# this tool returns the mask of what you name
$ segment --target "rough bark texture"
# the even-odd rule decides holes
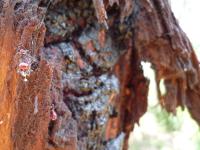
[[[177,106],[187,107],[196,121],[200,124],[200,73],[199,64],[188,38],[180,28],[171,10],[167,0],[90,0],[86,1],[80,0],[62,0],[52,1],[48,9],[48,1],[31,1],[19,0],[15,2],[1,1],[0,6],[0,118],[0,149],[5,150],[102,150],[110,150],[127,149],[129,133],[133,130],[135,123],[139,123],[139,119],[147,111],[148,80],[144,77],[140,61],[147,61],[151,63],[156,75],[157,88],[161,104],[167,111],[175,113]],[[32,67],[26,83],[17,68],[21,62],[26,62]],[[51,107],[53,103],[57,116],[56,120],[50,120]],[[164,94],[159,89],[160,82],[164,82],[166,90]]]

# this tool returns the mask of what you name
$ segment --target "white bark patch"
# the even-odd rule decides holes
[[[34,115],[38,113],[38,96],[35,96],[34,101]]]

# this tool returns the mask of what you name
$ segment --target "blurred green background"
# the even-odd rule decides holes
[[[150,79],[150,87],[148,99],[149,106],[148,107],[148,112],[141,118],[140,122],[140,126],[136,125],[134,131],[131,135],[129,141],[129,150],[200,150],[200,135],[199,128],[196,122],[191,119],[190,115],[187,110],[188,109],[182,110],[178,107],[176,116],[169,114],[159,106],[157,98],[157,94],[155,88],[155,77],[154,72],[151,68],[149,63],[143,63],[144,74]],[[170,0],[171,6],[174,13],[179,22],[180,25],[189,38],[192,43],[196,53],[200,61],[200,42],[199,38],[200,34],[200,0]]]

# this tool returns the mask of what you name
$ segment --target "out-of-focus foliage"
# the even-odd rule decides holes
[[[179,130],[181,127],[182,122],[183,124],[183,114],[179,114],[182,115],[178,117],[180,118],[170,115],[172,114],[170,114],[165,110],[160,107],[156,108],[150,108],[150,111],[155,115],[156,119],[156,120],[163,130],[167,132],[173,132]]]
[[[151,106],[148,113],[141,119],[141,123],[139,127],[136,127],[135,130],[130,139],[130,143],[129,150],[189,150],[187,149],[194,150],[199,150],[200,148],[200,137],[199,128],[197,124],[192,120],[187,110],[182,111],[180,108],[177,111],[177,112],[176,116],[174,116],[167,114],[165,110],[162,110],[161,106],[154,107],[156,106]]]

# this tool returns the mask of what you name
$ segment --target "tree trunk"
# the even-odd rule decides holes
[[[134,124],[139,122],[140,117],[147,111],[148,80],[144,76],[140,61],[150,62],[156,74],[157,85],[163,81],[167,92],[163,93],[157,86],[160,103],[168,112],[176,113],[176,106],[187,107],[195,120],[200,124],[200,73],[199,64],[189,40],[178,24],[172,12],[168,1],[164,0],[81,0],[69,0],[41,1],[18,0],[14,2],[3,0],[0,4],[0,117],[0,150],[105,150],[127,150],[129,134],[134,129]]]

